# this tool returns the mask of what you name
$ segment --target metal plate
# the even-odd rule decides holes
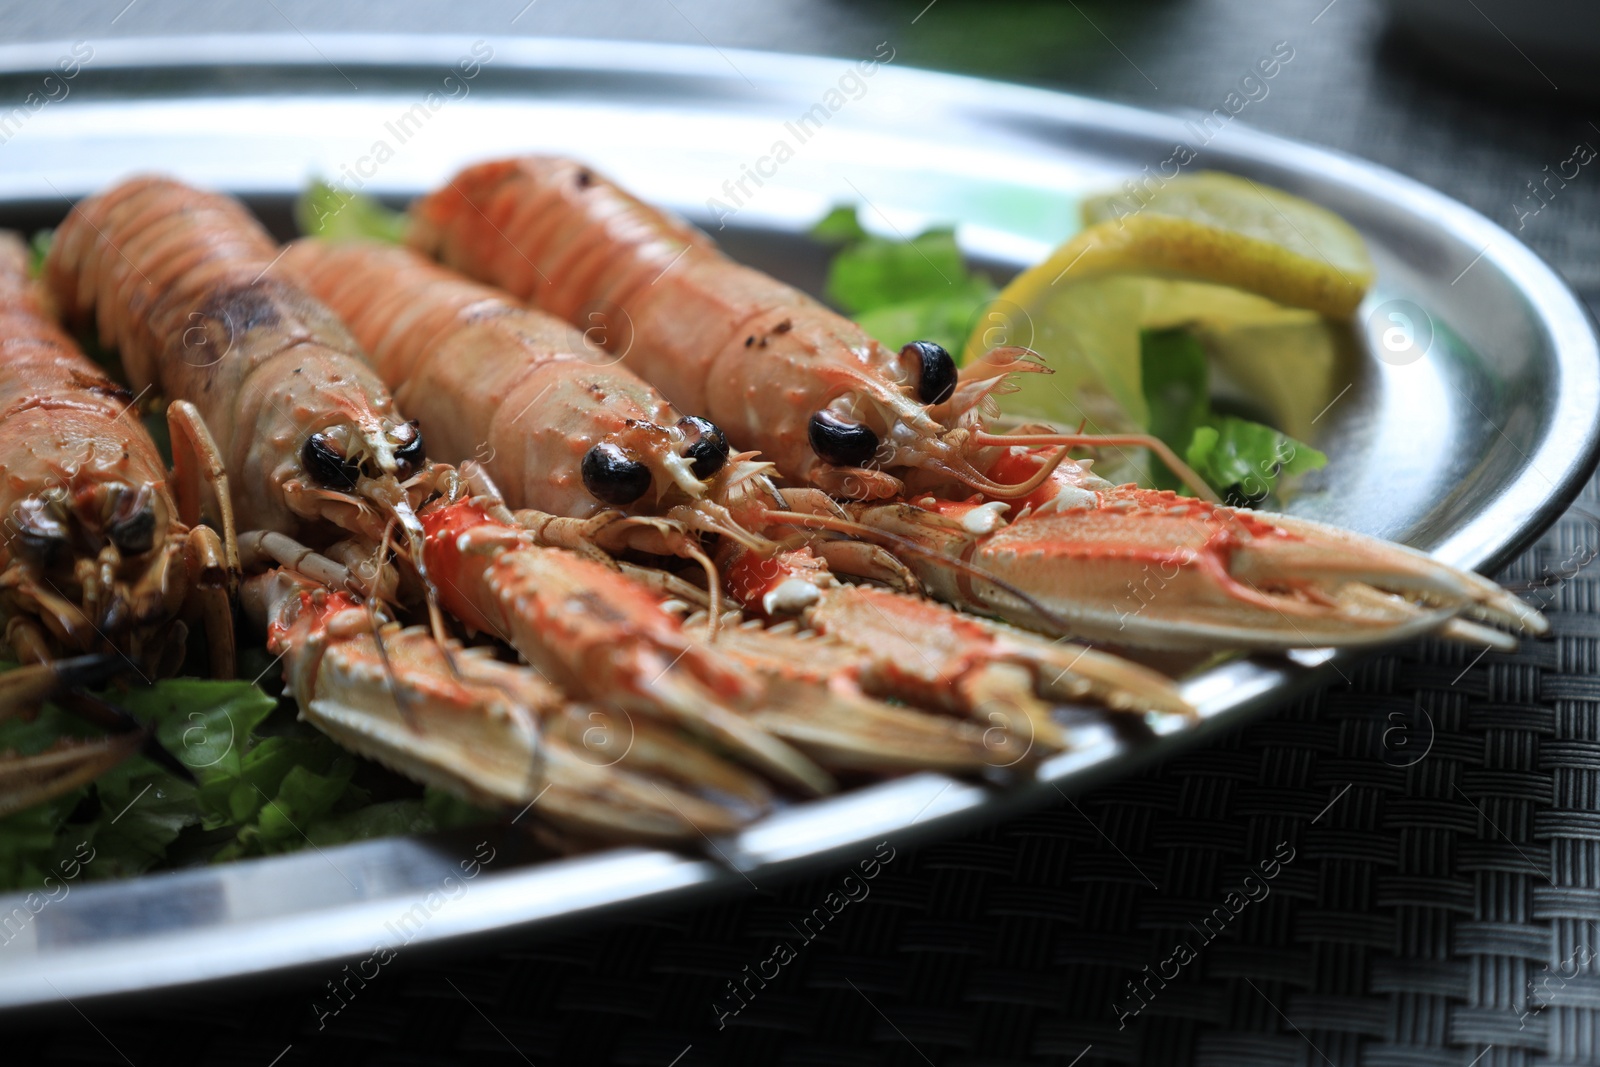
[[[885,232],[954,221],[973,255],[1011,269],[1037,259],[1075,226],[1077,194],[1160,168],[1180,144],[1199,150],[1192,165],[1240,172],[1331,207],[1366,234],[1380,279],[1361,316],[1374,352],[1392,300],[1412,301],[1433,344],[1409,363],[1362,354],[1314,442],[1334,459],[1320,489],[1297,500],[1292,510],[1429,549],[1454,564],[1489,569],[1509,559],[1555,519],[1595,465],[1600,362],[1589,318],[1558,277],[1510,234],[1463,206],[1382,168],[1231,125],[1208,130],[1184,120],[1058,94],[880,65],[868,75],[852,61],[609,42],[288,36],[127,41],[97,45],[72,79],[53,72],[72,44],[0,47],[0,100],[44,100],[1,125],[0,223],[36,227],[60,218],[70,201],[134,170],[157,169],[249,196],[271,216],[315,173],[398,198],[429,188],[465,162],[528,149],[573,153],[719,232],[737,254],[815,290],[824,256],[795,235],[836,201],[864,202]],[[1045,763],[1035,780],[999,787],[923,773],[794,807],[694,854],[630,848],[556,862],[526,863],[496,830],[492,863],[470,866],[484,834],[380,841],[107,884],[75,885],[34,909],[21,894],[0,898],[0,1008],[99,997],[301,967],[446,941],[570,927],[608,912],[767,882],[791,871],[868,855],[880,840],[899,846],[1080,790],[1273,704],[1338,667],[1329,653],[1232,661],[1184,684],[1201,721],[1130,730],[1087,721],[1077,749]],[[479,73],[463,79],[457,61],[477,57]]]

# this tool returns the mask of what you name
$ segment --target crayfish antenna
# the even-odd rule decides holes
[[[384,481],[370,488],[367,495],[383,504],[388,513],[383,539],[384,551],[380,553],[379,559],[386,557],[391,528],[397,524],[405,536],[407,555],[421,583],[431,631],[452,676],[459,676],[437,589],[426,560],[426,534],[402,486],[386,475]],[[382,493],[375,491],[380,487],[386,491]]]
[[[378,607],[378,597],[366,596],[364,605],[377,656],[384,676],[386,686],[394,703],[397,712],[408,728],[417,731],[421,730],[409,704],[410,692],[404,691],[400,686],[382,634],[384,622]],[[394,521],[392,517],[385,526],[376,557],[379,566],[387,558]]]
[[[973,431],[971,437],[973,444],[986,447],[1041,447],[1062,446],[1066,449],[1105,447],[1138,447],[1150,450],[1199,498],[1213,504],[1220,504],[1221,500],[1210,486],[1164,442],[1149,434],[993,434],[982,431]],[[1043,478],[1036,475],[1028,480],[1034,489],[1043,482]],[[1065,456],[1064,452],[1048,469],[1053,469]],[[1023,492],[1010,494],[1014,496],[1028,495]]]
[[[723,607],[722,581],[715,562],[699,548],[691,543],[686,543],[684,550],[686,554],[704,569],[707,580],[709,602],[710,622],[708,628],[708,641],[714,644],[719,632]]]
[[[932,461],[929,465],[932,469],[939,470],[969,487],[988,496],[1004,500],[1025,497],[1039,488],[1068,457],[1071,447],[1063,447],[1023,482],[1017,483],[1000,482],[978,471],[964,456],[955,462]],[[984,433],[982,437],[993,437]],[[987,444],[978,440],[977,444]]]

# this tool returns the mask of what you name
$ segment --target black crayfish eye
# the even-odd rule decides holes
[[[135,489],[128,487],[115,492],[110,514],[105,524],[105,534],[121,553],[128,556],[137,556],[149,551],[155,541],[156,512],[152,493],[148,485]]]
[[[361,473],[359,465],[343,456],[334,448],[326,435],[319,432],[311,435],[303,446],[301,457],[304,468],[315,480],[325,487],[350,491],[354,491]]]
[[[153,504],[146,500],[128,516],[116,518],[107,528],[107,535],[122,553],[129,555],[140,555],[154,547],[155,515]]]
[[[842,417],[829,410],[821,410],[812,415],[808,428],[809,441],[815,454],[826,462],[841,466],[859,466],[873,456],[880,444],[877,435],[865,425]]]
[[[406,426],[397,431],[396,435],[401,436],[407,428],[411,435],[408,441],[395,450],[395,457],[399,465],[398,477],[403,481],[415,473],[425,461],[425,452],[423,439],[418,422],[412,419]]]
[[[692,468],[696,477],[703,480],[711,477],[723,468],[731,451],[726,436],[720,428],[708,420],[697,416],[686,416],[678,421],[677,426],[691,438],[691,443],[683,452],[692,462]]]
[[[914,341],[902,347],[901,356],[913,356],[918,360],[919,374],[917,389],[918,396],[922,403],[931,405],[944,403],[954,394],[958,378],[955,362],[947,350],[936,343],[927,341]]]
[[[651,472],[647,466],[628,451],[611,442],[602,442],[590,448],[581,461],[581,475],[587,489],[599,501],[618,506],[624,506],[635,502],[647,492],[652,482]]]
[[[43,566],[50,566],[66,558],[71,548],[69,533],[65,525],[36,504],[31,507],[25,502],[11,521],[15,531],[15,544],[22,554]]]

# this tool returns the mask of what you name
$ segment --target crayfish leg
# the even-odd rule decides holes
[[[31,663],[0,674],[0,721],[21,714],[30,714],[43,702],[70,688],[99,686],[128,669],[128,661],[119,655],[91,654],[70,659]]]
[[[150,739],[149,732],[141,727],[86,740],[62,738],[45,751],[28,755],[0,754],[0,816],[24,809],[83,786],[141,749]],[[71,659],[28,664],[0,674],[0,720],[33,713],[46,699],[58,698],[79,687],[98,686],[126,670],[129,662],[120,656],[95,654]]]
[[[184,557],[190,580],[190,593],[194,606],[193,614],[199,619],[205,630],[209,669],[212,677],[224,679],[233,678],[236,672],[236,645],[234,625],[233,599],[230,593],[231,580],[224,541],[215,530],[202,525],[191,528],[185,540]]]
[[[236,526],[227,470],[221,453],[197,408],[186,400],[174,400],[166,409],[173,459],[172,487],[181,520],[192,528],[209,521],[221,536],[229,581],[229,594],[236,594],[241,574]]]
[[[45,751],[27,756],[13,754],[0,756],[0,817],[23,810],[88,784],[138,751],[146,741],[148,735],[141,731],[108,735],[86,740],[62,738]]]

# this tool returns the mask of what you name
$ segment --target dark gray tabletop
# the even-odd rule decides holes
[[[261,988],[219,990],[120,1010],[74,1008],[5,1041],[4,1062],[175,1064],[411,1063],[841,1064],[1186,1063],[1523,1065],[1600,1063],[1600,626],[1594,486],[1571,515],[1502,577],[1550,608],[1556,637],[1501,656],[1425,642],[1374,658],[1346,680],[1222,741],[1080,799],[967,837],[894,855],[864,897],[806,939],[793,929],[842,883],[844,869],[705,907],[484,952],[398,960],[367,981],[341,970]],[[1436,69],[1372,0],[1147,0],[820,2],[477,0],[344,7],[304,0],[217,5],[175,0],[112,0],[46,5],[2,0],[5,41],[207,32],[430,31],[602,36],[858,56],[889,40],[904,63],[1035,83],[1167,110],[1216,108],[1259,57],[1286,41],[1294,57],[1240,121],[1370,158],[1433,185],[1503,224],[1556,266],[1593,308],[1600,297],[1600,172],[1532,192],[1582,142],[1600,145],[1600,128],[1572,86],[1535,97]],[[1503,24],[1506,64],[1527,63],[1516,24]],[[776,941],[799,945],[794,960],[772,963]]]

